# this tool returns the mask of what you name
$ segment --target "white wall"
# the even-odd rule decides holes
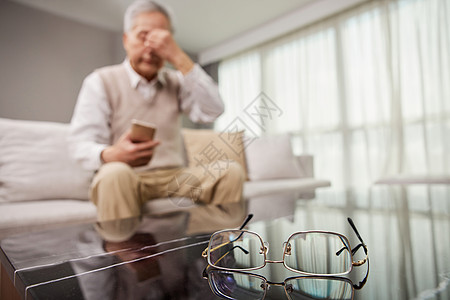
[[[70,120],[79,90],[84,77],[96,68],[120,62],[124,59],[124,52],[121,46],[121,33],[100,29],[72,21],[18,4],[2,0],[0,4],[0,117],[19,119],[40,120],[68,122]]]

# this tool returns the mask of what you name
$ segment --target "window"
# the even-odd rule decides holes
[[[226,105],[226,113],[217,121],[216,128],[221,131],[238,116],[242,115],[245,107],[261,93],[267,95],[281,109],[280,117],[272,118],[265,127],[256,131],[257,135],[291,132],[294,152],[314,154],[316,176],[330,179],[335,187],[345,187],[369,185],[381,177],[401,173],[414,174],[450,172],[450,3],[446,0],[398,0],[394,1],[372,1],[347,12],[221,62],[219,68],[219,87]]]

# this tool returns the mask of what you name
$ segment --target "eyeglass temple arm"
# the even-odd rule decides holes
[[[347,219],[350,225],[354,231],[361,243],[352,251],[352,254],[356,253],[357,250],[361,247],[363,247],[363,249],[366,255],[367,256],[363,259],[353,263],[354,266],[358,266],[363,265],[367,260],[368,262],[368,252],[367,247],[361,236],[358,231],[352,219],[348,217]]]
[[[248,214],[247,218],[245,220],[239,228],[239,230],[242,230],[253,217],[253,214]]]
[[[369,260],[367,257],[367,270],[365,275],[362,281],[360,281],[357,285],[355,284],[352,286],[356,289],[358,289],[358,290],[363,288],[367,281],[369,273],[370,267]]]
[[[354,255],[360,247],[363,247],[364,251],[366,255],[366,258],[363,259],[356,262],[352,262],[353,265],[355,266],[359,266],[363,264],[367,261],[368,261],[368,257],[367,248],[355,225],[352,219],[351,218],[347,218],[348,221],[353,230],[357,236],[361,243],[359,244],[351,251],[352,255]],[[347,249],[347,247],[344,247],[337,251],[336,254],[338,257],[342,252],[343,250]]]
[[[352,256],[353,255],[359,250],[359,248],[364,246],[363,244],[359,244],[354,248],[353,248],[351,252],[352,252]],[[341,248],[338,252],[337,250],[336,254],[338,257],[342,252],[343,251],[348,248],[346,247]]]
[[[362,245],[366,245],[365,244],[356,227],[352,219],[348,217],[347,219],[350,225],[354,231],[358,238],[362,244]]]

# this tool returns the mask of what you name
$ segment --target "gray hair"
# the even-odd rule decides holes
[[[174,29],[173,29],[171,13],[167,7],[164,7],[160,4],[154,1],[146,0],[135,0],[126,10],[124,16],[124,32],[126,33],[131,31],[134,25],[134,20],[140,13],[147,12],[159,12],[163,14],[168,20],[170,25],[170,30],[173,34]]]

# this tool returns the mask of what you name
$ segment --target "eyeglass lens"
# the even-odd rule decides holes
[[[316,299],[349,300],[353,299],[353,291],[352,284],[348,281],[329,278],[299,277],[300,278],[287,279],[285,282],[285,288],[287,296],[292,300]]]
[[[266,292],[266,281],[261,277],[250,274],[230,272],[215,270],[209,273],[209,283],[215,294],[227,299],[248,299],[250,300],[263,299]]]
[[[352,267],[352,257],[350,253],[350,247],[347,240],[342,236],[331,233],[310,232],[306,233],[298,233],[293,235],[287,242],[285,246],[284,262],[287,267],[298,271],[318,275],[328,275],[333,274],[335,275],[348,273]]]
[[[209,283],[215,294],[226,299],[244,299],[249,300],[264,299],[269,286],[267,282],[263,277],[248,273],[242,273],[218,270],[211,270],[208,275]],[[299,277],[285,279],[284,286],[287,297],[292,300],[321,299],[342,300],[349,300],[353,299],[353,289],[350,281],[333,278],[307,277]]]
[[[264,246],[259,236],[253,233],[236,230],[237,231],[230,230],[230,231],[215,233],[211,238],[209,246],[208,256],[209,263],[213,266],[240,270],[256,268],[263,266],[265,262]]]

